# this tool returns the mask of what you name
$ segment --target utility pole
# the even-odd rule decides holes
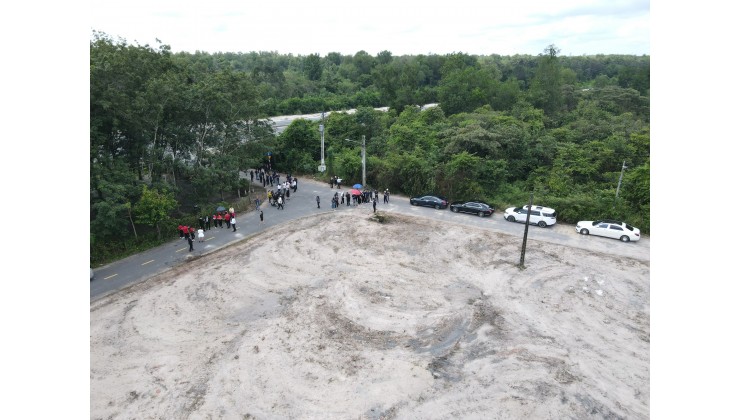
[[[623,163],[619,179],[615,197],[615,205],[618,198],[619,191],[621,186],[621,183],[623,178],[624,170],[628,167],[624,164],[626,164],[626,160],[624,160]]]
[[[363,187],[366,186],[366,148],[365,135],[362,135],[361,151],[362,163],[362,183]],[[358,143],[358,141],[349,139],[345,139],[345,141],[354,142],[354,143]]]
[[[533,202],[533,192],[531,192],[530,198],[527,215],[525,223],[525,227],[523,240],[521,253],[519,267],[524,269],[524,264],[527,238],[528,234],[528,230],[530,218]]]
[[[323,123],[324,119],[324,112],[322,112],[322,122],[319,126],[319,130],[321,135],[321,162],[319,168],[318,166],[318,171],[323,173],[326,169],[325,163],[324,142],[324,127]]]
[[[362,183],[363,187],[367,187],[366,180],[366,152],[365,139],[365,135],[362,135]]]

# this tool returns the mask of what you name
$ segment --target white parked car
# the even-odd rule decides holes
[[[579,221],[575,228],[578,233],[585,235],[593,235],[606,237],[620,240],[624,242],[637,241],[640,239],[640,230],[637,228],[617,220],[599,220],[595,221]]]
[[[556,222],[556,218],[557,214],[555,210],[551,208],[540,206],[532,206],[529,222],[537,225],[540,227],[544,227],[554,225]],[[526,222],[529,206],[526,205],[522,207],[511,207],[506,209],[504,213],[504,217],[507,221],[524,223]]]

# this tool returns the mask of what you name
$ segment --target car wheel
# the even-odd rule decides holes
[[[435,204],[435,209],[439,210],[440,209],[440,205],[438,203],[436,206]]]
[[[459,210],[458,209],[453,207],[454,208],[451,208],[452,211],[457,213]]]
[[[484,213],[482,211],[478,213],[479,217],[484,217]]]
[[[508,216],[507,219],[507,221],[512,222],[516,221],[515,220],[514,216]]]
[[[580,234],[584,235],[588,235],[589,233],[589,232],[586,228],[580,230]]]
[[[630,242],[630,240],[628,236],[624,235],[620,237],[620,240],[623,242]]]
[[[546,227],[547,226],[545,222],[543,221],[539,221],[537,225],[542,228]]]

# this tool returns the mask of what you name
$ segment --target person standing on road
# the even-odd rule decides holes
[[[282,196],[278,196],[278,209],[284,209],[283,203],[283,199]]]
[[[373,213],[377,212],[376,211],[376,207],[377,199],[375,198],[374,197],[372,201],[373,207]]]
[[[317,208],[321,209],[320,208],[320,197],[318,195],[316,196]]]
[[[233,229],[233,232],[236,232],[236,220],[235,216],[231,216],[230,221],[231,225]]]
[[[264,224],[264,220],[263,211],[260,210],[260,224],[262,225]]]
[[[189,252],[193,251],[194,250],[193,245],[193,238],[189,235],[188,234],[187,239],[189,246]]]
[[[197,231],[198,237],[198,241],[200,242],[204,242],[204,230],[205,229],[201,228]]]
[[[195,229],[192,227],[190,227],[189,230],[189,236],[193,241],[195,238]]]
[[[183,227],[184,226],[180,225],[178,226],[179,236],[182,239],[184,237],[183,232]]]
[[[224,222],[226,225],[227,230],[230,226],[231,213],[226,212],[224,216]]]

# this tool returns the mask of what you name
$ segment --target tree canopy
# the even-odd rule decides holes
[[[563,57],[555,45],[548,45],[539,56],[478,56],[466,54],[395,56],[388,50],[373,56],[367,53],[296,56],[265,52],[237,53],[172,53],[168,46],[131,45],[96,32],[90,44],[90,137],[91,255],[99,260],[124,237],[142,241],[154,234],[167,237],[175,220],[193,218],[192,209],[237,198],[242,184],[238,173],[267,163],[267,151],[276,171],[356,179],[361,175],[359,138],[366,137],[368,185],[407,195],[434,192],[456,199],[483,198],[499,207],[523,204],[533,190],[539,202],[558,209],[564,222],[603,217],[622,218],[649,233],[650,125],[649,80],[650,59],[646,56],[607,55]],[[321,158],[318,122],[297,119],[279,135],[273,131],[269,116],[335,111],[324,120],[328,173],[314,173]],[[627,167],[617,200],[616,189],[624,161]],[[432,103],[439,105],[422,110],[421,105]]]

